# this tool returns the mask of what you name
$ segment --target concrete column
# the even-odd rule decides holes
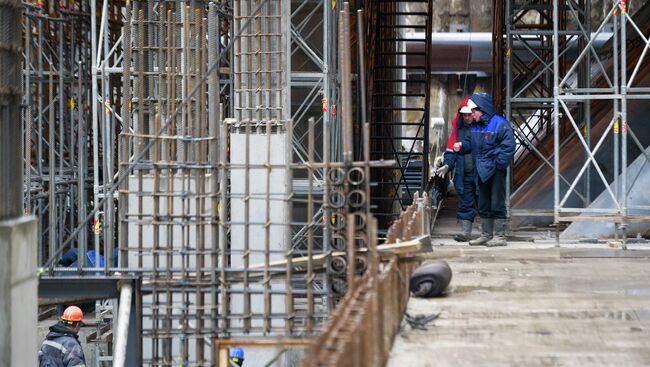
[[[2,0],[0,4],[0,62],[0,221],[18,217],[23,214],[23,154],[22,149],[20,104],[22,96],[21,69],[22,61],[21,12],[21,2],[17,0]]]
[[[36,272],[37,220],[29,215],[18,218],[4,221],[0,221],[0,366],[37,366],[38,341],[37,336],[37,308],[38,304],[37,293],[38,282]]]

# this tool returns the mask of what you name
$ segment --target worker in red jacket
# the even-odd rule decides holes
[[[441,157],[437,157],[435,163],[436,171],[436,175],[443,177],[450,171],[455,168],[454,182],[454,186],[458,194],[458,201],[457,218],[461,224],[462,231],[454,236],[455,241],[466,242],[471,240],[471,234],[474,220],[476,216],[476,211],[475,204],[477,200],[477,190],[476,186],[474,165],[471,154],[460,155],[453,151],[453,145],[457,142],[462,141],[470,136],[470,130],[473,122],[471,110],[468,106],[468,97],[460,104],[456,116],[452,122],[451,131],[447,144],[445,153]]]

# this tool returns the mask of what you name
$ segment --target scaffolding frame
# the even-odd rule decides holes
[[[93,175],[79,175],[86,188],[85,206],[64,238],[55,239],[56,247],[39,262],[47,271],[44,277],[135,276],[143,278],[139,315],[143,317],[142,331],[147,342],[144,363],[154,365],[171,363],[179,350],[182,364],[210,365],[216,358],[216,340],[239,335],[310,335],[316,332],[334,304],[327,276],[333,270],[329,261],[331,222],[332,195],[320,201],[317,196],[336,191],[337,184],[328,184],[328,171],[342,172],[352,183],[350,201],[360,219],[369,212],[368,191],[359,192],[358,185],[368,188],[368,160],[342,163],[344,151],[340,112],[352,113],[351,95],[345,102],[338,98],[336,51],[330,48],[330,40],[337,35],[338,8],[318,1],[304,1],[291,11],[288,1],[238,1],[169,3],[155,1],[91,2],[69,3],[86,11],[77,15],[88,23],[82,49],[91,61],[90,66],[71,64],[80,68],[74,81],[86,104],[73,115],[88,126],[79,126],[79,155],[85,158],[75,167]],[[263,267],[238,269],[228,266],[233,253],[227,251],[231,227],[241,225],[286,226],[291,245],[280,254],[287,265],[280,268],[270,263],[271,255],[266,245]],[[234,222],[228,215],[230,201],[255,199],[236,196],[227,187],[234,171],[264,169],[268,184],[265,194],[267,217],[266,223]],[[274,105],[285,111],[279,116],[264,115],[254,121],[236,115],[245,109],[259,117],[260,103],[239,104],[232,96],[241,93],[254,94],[258,101],[263,81],[250,91],[234,81],[273,72],[282,77],[280,104]],[[236,70],[230,62],[244,43],[267,47],[267,37],[280,37],[285,62],[307,60],[317,67],[309,72],[284,72],[277,61],[260,62],[274,51],[268,50],[248,55],[248,71]],[[242,129],[246,135],[260,134],[269,139],[267,160],[262,164],[234,164],[229,161],[229,138]],[[291,211],[283,222],[269,223],[268,202],[278,201],[306,206],[306,215],[292,216]],[[240,316],[227,308],[227,298],[263,293],[265,306],[263,312],[251,311],[250,301]],[[288,137],[287,164],[276,165],[271,162],[271,136],[281,133]],[[283,195],[275,195],[268,183],[271,171],[290,171]],[[77,242],[79,260],[76,267],[59,266],[58,259]],[[292,308],[273,314],[268,299],[280,294]],[[365,226],[355,226],[359,232],[345,241],[365,246],[358,236],[365,235]],[[278,277],[286,282],[285,290],[273,291],[268,284]],[[238,317],[245,321],[240,331],[230,325]],[[109,304],[102,301],[100,310],[118,312]],[[177,229],[182,234],[178,244],[170,243]],[[97,364],[110,360],[111,356],[97,354]],[[272,3],[282,13],[273,17],[269,12]],[[362,262],[352,247],[352,265]],[[345,48],[351,48],[349,24]],[[28,160],[42,162],[42,155],[38,155]],[[254,325],[257,318],[263,318],[262,327]],[[144,243],[147,237],[155,238],[150,246]],[[378,167],[394,164],[388,161],[377,163]],[[90,248],[95,250],[94,258],[87,258]],[[316,132],[323,132],[322,141],[317,140]],[[326,264],[317,271],[323,258]],[[316,21],[320,26],[306,27]],[[152,262],[142,261],[148,255]]]
[[[90,157],[87,136],[93,131],[85,126],[84,109],[88,108],[89,82],[90,70],[81,62],[90,57],[90,26],[83,16],[89,12],[86,2],[70,3],[68,7],[54,6],[51,2],[23,3],[24,66],[23,71],[24,95],[22,107],[23,114],[25,181],[24,198],[25,212],[37,216],[39,225],[38,263],[43,264],[47,258],[58,252],[64,242],[71,239],[71,235],[79,220],[77,213],[84,213],[92,196],[92,186],[88,181],[87,162]],[[86,234],[78,236],[81,244],[86,240]]]
[[[640,173],[627,183],[628,156],[631,152],[627,142],[627,135],[633,136],[633,131],[626,119],[628,100],[647,98],[648,89],[632,87],[647,50],[647,38],[626,10],[626,1],[614,2],[602,22],[592,27],[591,1],[495,1],[496,17],[502,20],[503,27],[496,27],[498,41],[495,48],[495,74],[503,73],[505,80],[502,98],[506,118],[511,122],[518,145],[513,167],[528,173],[511,175],[509,201],[536,185],[541,174],[547,174],[553,178],[553,208],[539,204],[528,204],[525,208],[514,207],[508,202],[509,217],[552,217],[558,238],[562,222],[581,221],[612,221],[626,239],[626,223],[645,219],[647,208],[637,206],[631,215],[623,192],[630,192]],[[569,144],[577,144],[583,150],[582,157],[573,159],[579,164],[577,172],[571,172],[561,165],[560,151],[565,151]],[[612,198],[614,210],[590,208],[600,187]],[[594,113],[607,103],[606,110],[611,111],[606,130],[594,129]],[[598,164],[593,156],[606,150],[612,157],[613,172],[603,172],[602,163]],[[627,53],[628,43],[632,45],[635,37],[644,46]],[[639,139],[634,136],[634,147],[640,149],[647,160],[647,154]],[[627,72],[634,74],[632,81],[626,79]],[[501,83],[495,83],[495,88],[500,88]]]
[[[500,89],[496,92],[498,102],[503,101],[504,115],[511,123],[517,144],[514,160],[512,167],[517,168],[525,165],[525,170],[534,172],[526,176],[514,175],[511,167],[508,172],[507,205],[509,217],[552,216],[553,210],[542,206],[522,208],[511,207],[511,198],[530,189],[536,182],[533,178],[542,172],[551,172],[553,168],[553,152],[543,147],[544,141],[552,136],[553,126],[553,76],[554,56],[552,48],[554,38],[553,27],[554,10],[551,2],[544,0],[532,1],[506,0],[495,2],[497,21],[501,21],[502,27],[495,26],[497,41],[495,52],[495,74],[505,78],[505,84],[497,83],[496,88],[504,87],[503,94]],[[570,58],[577,44],[586,43],[580,30],[568,29],[567,24],[571,8],[565,4],[558,8],[559,51],[558,56],[560,70],[564,70],[566,63]],[[576,6],[580,8],[580,20],[590,30],[590,12],[591,6],[589,0],[578,0]],[[590,59],[585,59],[580,65],[578,83],[585,85],[588,73],[591,68]],[[590,118],[588,101],[582,107],[580,118],[588,122]],[[587,202],[589,186],[585,186],[584,193],[577,194]],[[569,180],[561,175],[560,180],[568,186]],[[565,138],[566,134],[562,132],[561,137]]]
[[[634,122],[628,120],[628,104],[630,100],[639,99],[644,100],[650,98],[650,88],[637,84],[638,71],[642,67],[649,45],[647,34],[635,22],[627,10],[627,2],[623,0],[614,1],[607,14],[592,37],[575,16],[577,10],[571,2],[567,3],[573,15],[576,26],[587,41],[579,51],[578,57],[562,74],[559,67],[560,58],[559,0],[553,0],[554,13],[553,30],[554,75],[553,79],[554,93],[553,101],[554,141],[554,222],[578,221],[615,222],[617,238],[620,230],[624,249],[627,238],[626,224],[633,222],[650,220],[650,208],[644,206],[630,205],[627,199],[640,174],[641,169],[632,180],[628,181],[628,134],[644,158],[643,168],[650,160],[645,148],[634,133]],[[559,126],[563,122],[574,130],[582,148],[588,157],[568,189],[562,190],[560,184],[561,140]],[[598,175],[610,200],[611,208],[592,208],[585,205],[579,206],[570,200],[580,179],[591,165]],[[584,133],[576,121],[574,105],[579,101],[589,101],[593,103],[611,103],[611,117],[604,132],[594,136],[586,125]],[[571,77],[575,79],[581,60],[594,57],[596,72],[590,72],[601,76],[608,84],[604,87],[592,87],[590,83],[583,87],[575,87],[570,84]],[[603,144],[611,132],[613,142],[613,161],[614,171],[610,180],[604,173],[601,166],[596,160],[595,153],[608,149]],[[600,54],[595,51],[594,40],[610,24],[612,28],[613,36],[611,47]],[[635,38],[641,38],[643,46],[640,55],[628,52],[628,44]],[[601,55],[608,55],[611,61],[611,70],[603,66]],[[559,246],[559,231],[556,231],[556,246]],[[592,147],[589,138],[596,142]]]

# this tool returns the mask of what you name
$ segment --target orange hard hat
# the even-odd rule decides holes
[[[65,309],[61,318],[61,319],[65,321],[69,321],[78,322],[83,320],[83,313],[82,311],[79,307],[75,306],[70,306]]]

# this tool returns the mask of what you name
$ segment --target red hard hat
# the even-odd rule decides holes
[[[83,313],[81,309],[79,307],[75,306],[70,306],[65,309],[65,310],[61,318],[61,319],[65,321],[69,321],[78,322],[83,320]]]

